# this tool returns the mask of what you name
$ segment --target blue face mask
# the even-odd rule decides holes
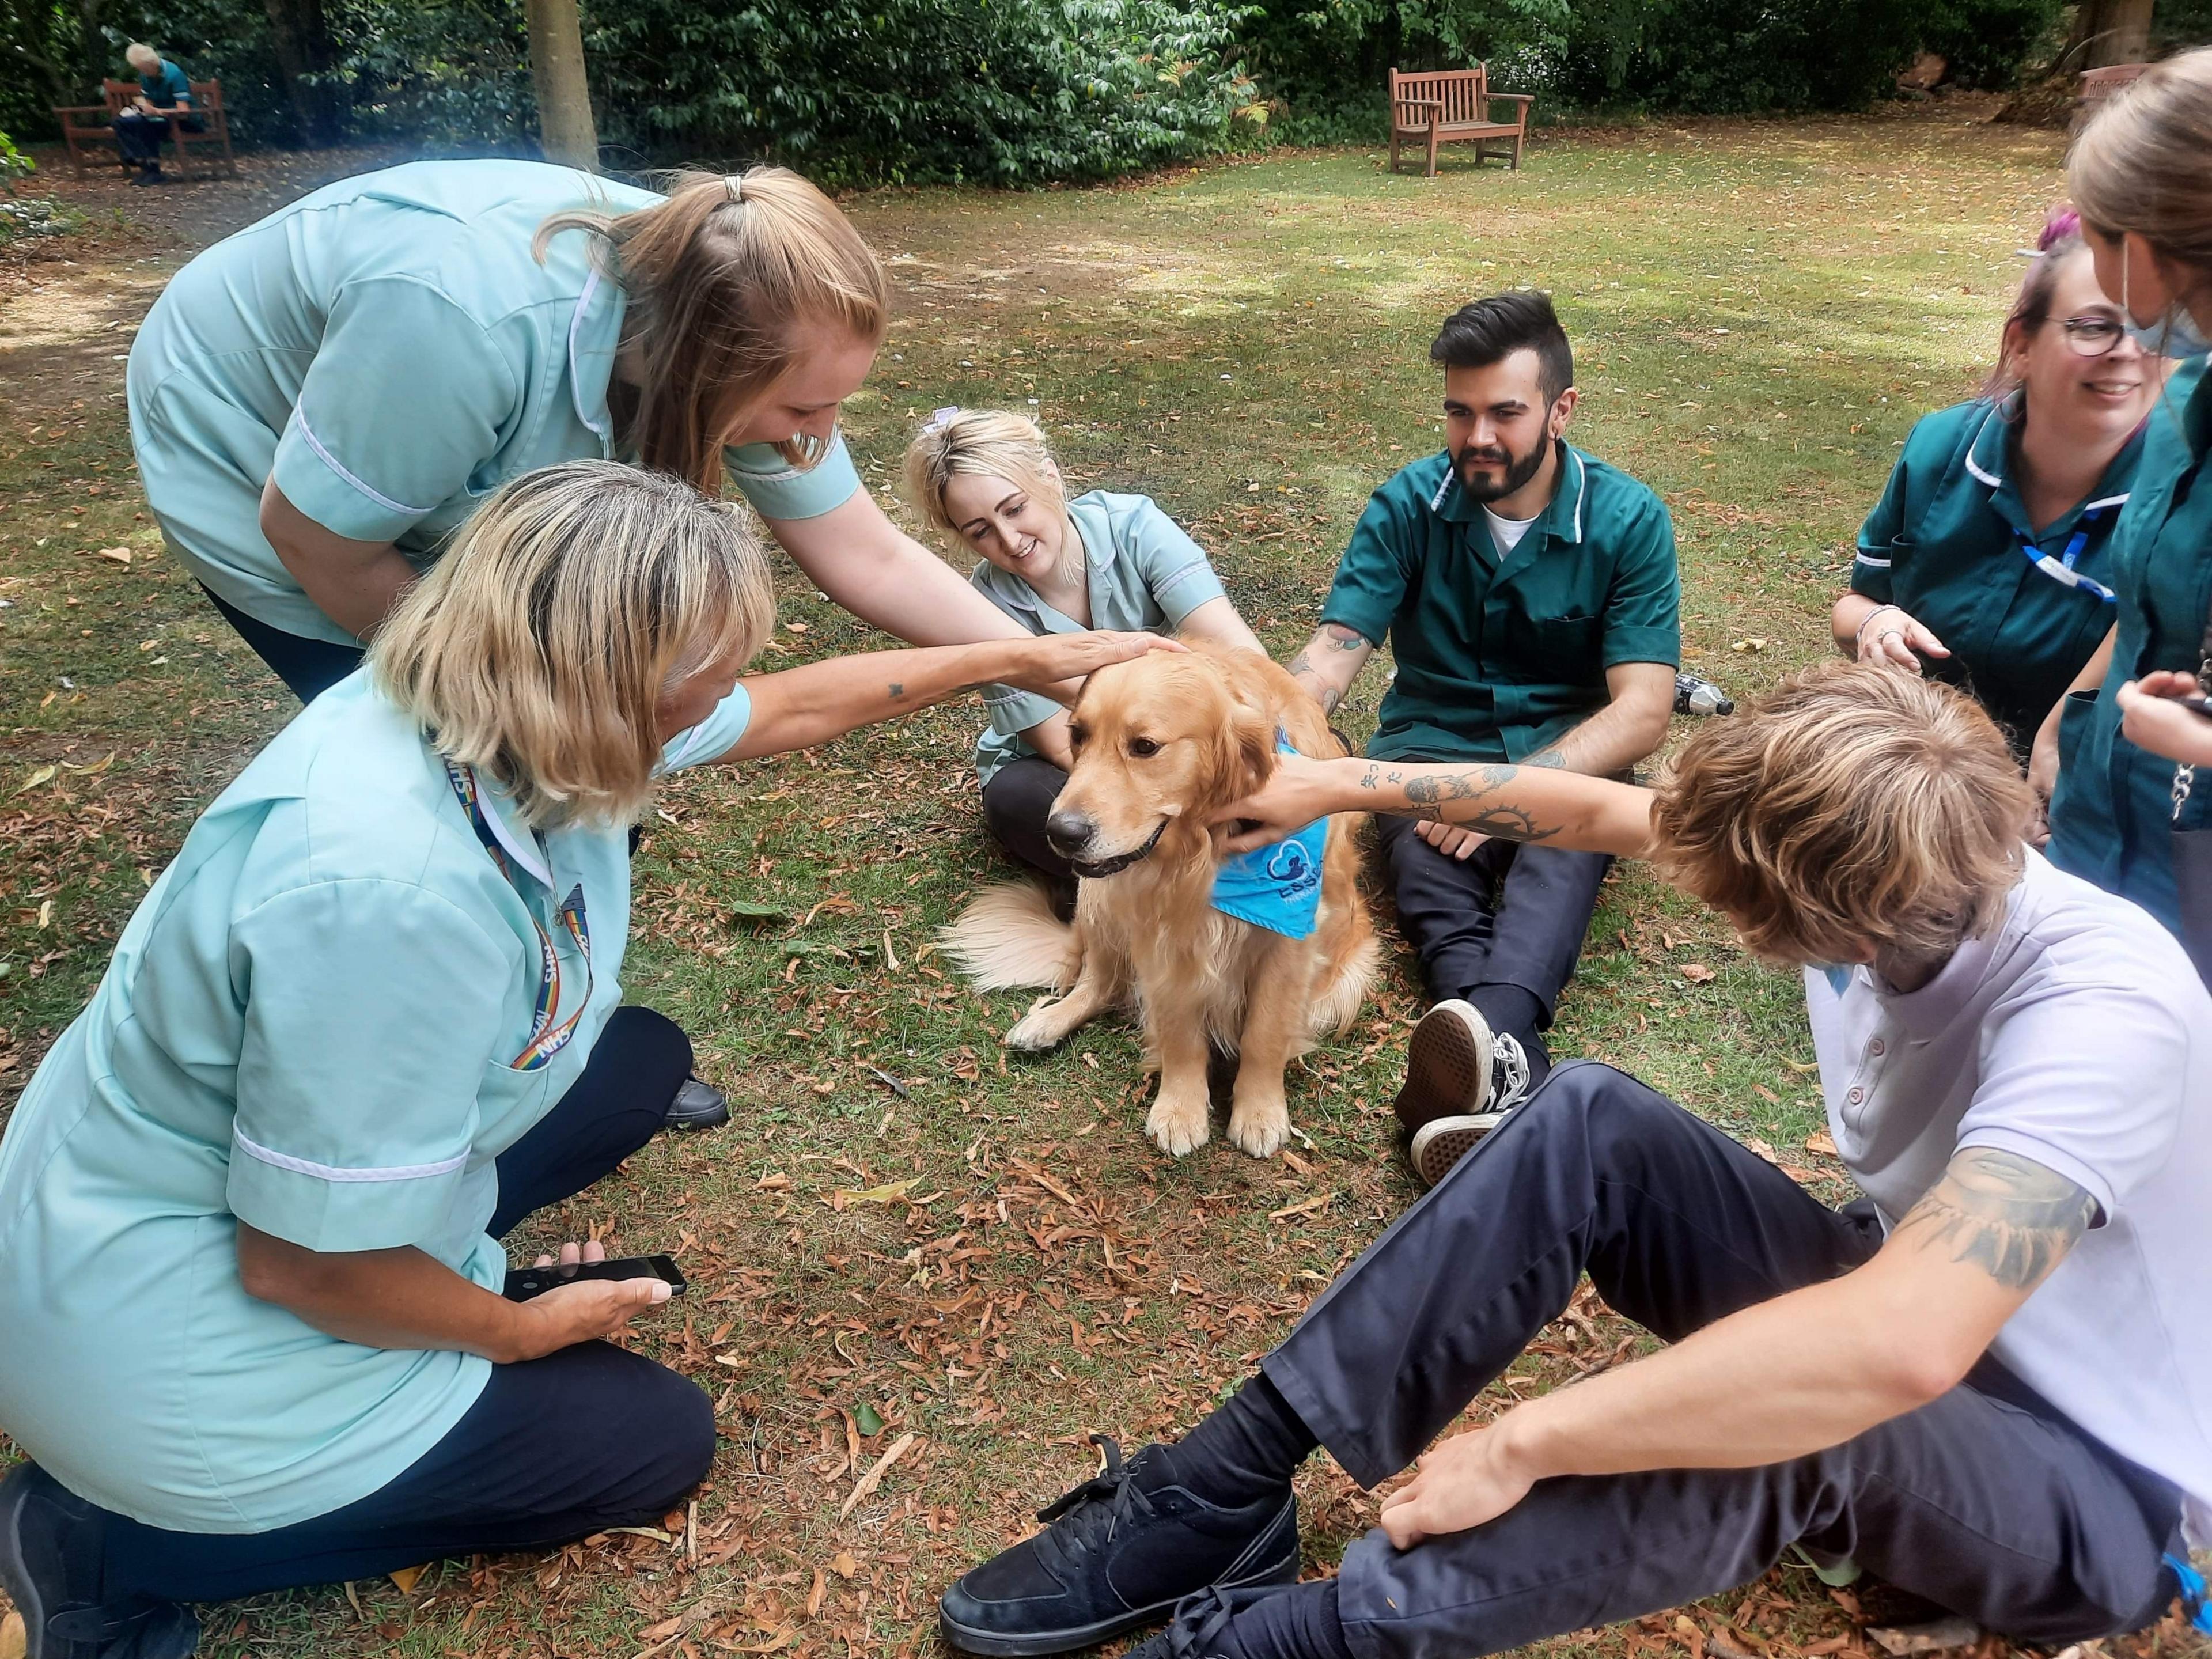
[[[2119,299],[2124,331],[2146,354],[2182,361],[2212,352],[2212,345],[2187,308],[2178,302],[2172,305],[2160,320],[2147,326],[2136,322],[2128,298],[2130,264],[2123,247],[2123,291]]]

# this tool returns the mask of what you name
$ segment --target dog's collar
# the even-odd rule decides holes
[[[1164,818],[1146,840],[1139,847],[1119,855],[1088,865],[1071,861],[1071,866],[1084,879],[1097,879],[1109,877],[1145,859],[1155,849],[1169,822]]]

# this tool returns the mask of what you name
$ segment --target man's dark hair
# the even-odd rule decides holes
[[[1514,352],[1525,349],[1535,350],[1539,358],[1538,385],[1548,406],[1575,382],[1570,343],[1547,292],[1522,289],[1490,296],[1466,305],[1445,320],[1430,351],[1432,362],[1445,368],[1483,368],[1499,362]]]

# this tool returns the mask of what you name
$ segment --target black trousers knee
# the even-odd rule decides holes
[[[1692,1601],[1753,1579],[1798,1541],[1819,1559],[1853,1559],[1883,1578],[2014,1638],[2055,1645],[2139,1627],[2159,1618],[2174,1591],[2160,1560],[2179,1535],[2179,1491],[2090,1439],[1994,1362],[1937,1401],[1826,1451],[1767,1467],[1548,1479],[1496,1521],[1399,1553],[1378,1529],[1352,1544],[1341,1565],[1340,1608],[1349,1643],[1364,1659],[1480,1655]],[[1879,1248],[1878,1224],[1824,1207],[1772,1165],[1635,1080],[1594,1062],[1565,1065],[1331,1285],[1264,1365],[1266,1374],[1341,1465],[1367,1486],[1403,1469],[1565,1304],[1585,1270],[1610,1306],[1670,1341],[1745,1307],[1850,1270]]]
[[[373,1576],[442,1557],[546,1547],[617,1525],[654,1524],[706,1476],[716,1443],[710,1401],[690,1380],[625,1349],[593,1340],[526,1363],[495,1365],[477,1401],[428,1453],[378,1492],[319,1517],[260,1534],[173,1533],[102,1511],[107,1600],[209,1601]],[[608,1020],[583,1071],[551,1113],[497,1161],[501,1201],[491,1231],[501,1236],[532,1209],[562,1200],[592,1185],[650,1139],[690,1066],[691,1048],[681,1028],[652,1010],[625,1006]]]
[[[353,672],[365,658],[365,648],[289,634],[236,608],[203,584],[203,590],[224,618],[304,705]]]
[[[1571,978],[1610,857],[1490,839],[1463,861],[1452,858],[1422,841],[1411,817],[1380,814],[1376,820],[1402,929],[1419,956],[1432,1000],[1464,997],[1486,985],[1510,985],[1526,991],[1540,1005],[1547,1028],[1561,990]]]
[[[1072,891],[1077,878],[1070,864],[1050,846],[1043,828],[1053,803],[1066,783],[1068,773],[1040,757],[1024,757],[1001,767],[982,790],[985,824],[994,839],[1019,862]]]

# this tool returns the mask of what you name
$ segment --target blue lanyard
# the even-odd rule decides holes
[[[2114,508],[2101,506],[2084,511],[2061,556],[2056,558],[2042,551],[2027,531],[2016,525],[2010,526],[2023,554],[2038,570],[2064,586],[2088,592],[2103,603],[2115,603],[2118,597],[2112,589],[2080,572],[2075,567],[2097,523]]]

